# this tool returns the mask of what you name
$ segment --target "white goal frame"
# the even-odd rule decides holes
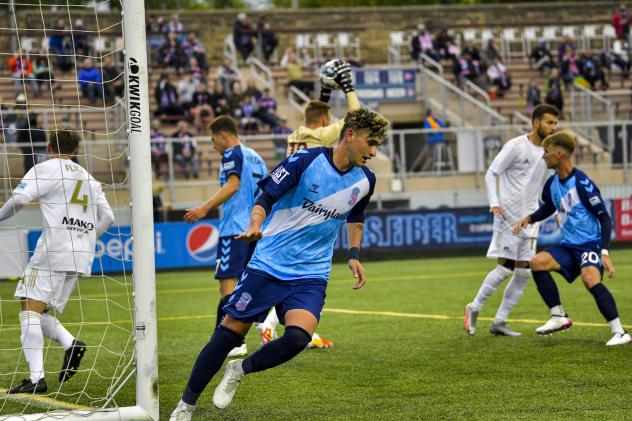
[[[143,0],[120,0],[123,7],[123,18],[125,85],[127,112],[127,133],[129,141],[133,252],[134,319],[136,378],[136,405],[128,407],[67,411],[54,411],[46,413],[0,416],[0,420],[152,420],[159,420],[157,331],[155,276],[154,234],[152,200],[152,179],[146,175],[151,174],[150,129],[149,125],[150,119],[148,87],[147,53],[145,27],[145,9]]]

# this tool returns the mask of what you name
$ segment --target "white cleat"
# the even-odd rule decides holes
[[[258,323],[255,328],[260,337],[260,346],[266,345],[273,340],[277,339],[277,335],[276,331],[269,326],[263,323]]]
[[[470,335],[475,335],[476,331],[476,325],[479,311],[472,310],[471,303],[466,305],[464,313],[465,314],[464,319],[464,330]]]
[[[240,346],[232,349],[227,356],[227,358],[233,358],[246,356],[248,353],[248,351],[246,343],[245,343]]]
[[[614,333],[612,337],[606,344],[606,346],[611,346],[622,345],[632,343],[632,338],[629,333],[626,331],[623,333]]]
[[[213,405],[220,409],[223,409],[231,403],[238,387],[241,384],[244,374],[241,368],[241,364],[243,360],[234,360],[228,362],[226,365],[224,375],[218,386],[216,388],[213,395]]]
[[[535,330],[537,334],[542,335],[550,335],[554,333],[566,330],[571,328],[573,323],[571,319],[567,317],[563,316],[552,316],[546,323]]]
[[[496,323],[492,322],[489,329],[492,334],[500,336],[507,336],[514,337],[521,336],[521,333],[513,330],[507,326],[506,322],[502,322]]]
[[[171,415],[168,421],[189,421],[192,419],[192,415],[195,409],[195,405],[191,405],[187,404],[180,400],[177,406]]]

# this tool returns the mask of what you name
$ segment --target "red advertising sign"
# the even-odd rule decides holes
[[[616,238],[620,241],[628,241],[632,240],[632,197],[627,199],[615,199],[616,231]]]

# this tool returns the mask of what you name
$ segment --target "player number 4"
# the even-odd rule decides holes
[[[78,204],[82,206],[83,208],[83,212],[85,213],[87,212],[88,202],[88,196],[85,194],[80,197],[79,196],[83,182],[83,180],[77,180],[70,202],[73,204]]]
[[[598,264],[599,262],[599,256],[594,252],[584,252],[581,257],[582,261],[582,266],[583,266],[588,262],[594,264]]]

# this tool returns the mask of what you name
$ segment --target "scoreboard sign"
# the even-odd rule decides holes
[[[414,67],[404,67],[402,68],[357,68],[353,70],[354,86],[356,92],[361,101],[366,102],[400,102],[404,101],[408,102],[417,100],[417,69]]]

